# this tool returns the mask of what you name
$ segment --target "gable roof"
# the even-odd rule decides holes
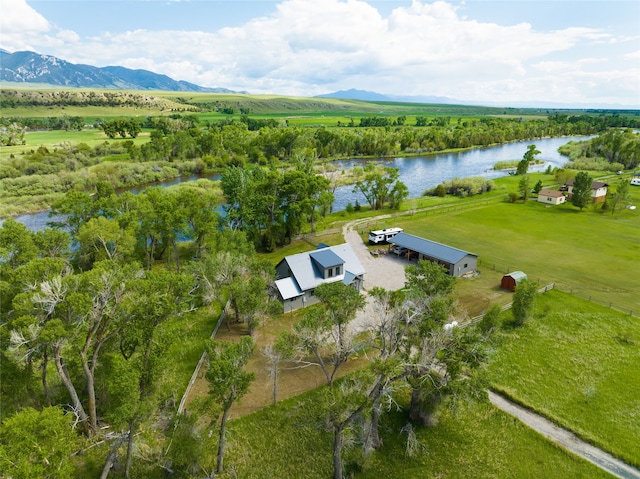
[[[556,190],[542,189],[538,192],[539,197],[540,196],[545,196],[557,198],[564,196],[565,195],[561,192]]]
[[[402,232],[399,233],[390,240],[391,243],[425,255],[454,265],[468,255],[477,256],[477,255],[449,246],[429,240]]]
[[[605,182],[593,181],[591,185],[591,189],[597,189],[610,186]],[[570,179],[572,180],[567,181],[566,185],[569,186],[573,186],[574,184],[575,179]]]
[[[350,246],[346,243],[339,245],[315,250],[315,251],[286,256],[281,262],[286,262],[292,275],[289,279],[295,282],[300,295],[304,291],[312,289],[325,282],[346,281],[348,285],[354,277],[365,274],[365,270]],[[325,279],[324,274],[324,268],[342,264],[341,274]],[[277,280],[276,285],[280,290],[280,286],[288,288],[286,293],[292,292],[290,283],[284,282],[279,284]]]

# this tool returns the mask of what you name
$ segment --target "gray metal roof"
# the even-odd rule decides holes
[[[329,248],[321,249],[308,254],[322,269],[324,269],[344,264],[344,260],[341,258]]]
[[[449,246],[429,240],[402,232],[399,233],[390,240],[391,243],[408,249],[447,263],[454,264],[458,262],[468,255],[477,256],[477,255]]]
[[[288,256],[283,259],[287,264],[300,290],[304,291],[312,289],[325,282],[343,281],[351,275],[356,276],[363,275],[365,270],[352,249],[347,243],[322,249],[311,252],[306,252]],[[323,278],[323,271],[319,269],[312,256],[325,251],[330,252],[341,260],[338,264],[343,264],[340,274],[327,279]]]
[[[275,284],[281,295],[284,300],[290,299],[299,296],[303,294],[293,277],[288,277],[276,281]]]

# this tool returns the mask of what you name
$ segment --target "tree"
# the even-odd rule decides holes
[[[629,201],[630,195],[630,182],[627,180],[621,180],[618,184],[616,191],[610,194],[610,198],[608,200],[609,205],[611,209],[611,214],[614,214],[619,204],[623,206]]]
[[[341,282],[322,283],[316,288],[315,295],[320,299],[322,304],[307,308],[302,319],[294,327],[293,332],[296,342],[297,356],[296,360],[301,363],[306,362],[306,356],[313,355],[314,361],[310,363],[319,366],[325,375],[328,386],[332,386],[339,368],[347,361],[352,354],[362,348],[363,344],[357,343],[356,332],[348,326],[358,310],[364,307],[365,303],[364,297],[353,287],[345,285]]]
[[[282,362],[291,359],[293,355],[293,347],[294,339],[290,333],[286,332],[279,336],[273,343],[269,343],[262,351],[267,360],[267,366],[266,368],[273,381],[272,384],[272,396],[274,406],[277,402],[278,388],[278,384],[280,372],[280,366]]]
[[[512,312],[514,320],[514,324],[517,326],[523,326],[531,316],[533,310],[538,292],[538,284],[528,279],[524,279],[517,284],[512,307]]]
[[[538,194],[541,190],[543,186],[542,181],[543,180],[538,180],[533,189],[534,194]]]
[[[216,472],[221,474],[224,470],[224,464],[226,425],[230,408],[246,394],[252,381],[255,381],[255,374],[243,370],[254,349],[254,344],[251,337],[244,337],[237,343],[210,340],[207,346],[207,350],[209,363],[206,375],[209,385],[209,391],[212,397],[221,405],[222,409],[216,465]]]
[[[92,265],[95,261],[108,260],[119,262],[124,262],[132,256],[135,245],[135,236],[131,229],[122,229],[117,221],[108,219],[102,216],[91,219],[80,227],[77,238],[80,246],[79,252],[86,265]]]
[[[406,186],[404,190],[399,184],[399,169],[391,167],[383,167],[381,171],[375,168],[373,164],[367,164],[364,168],[364,179],[356,182],[353,191],[360,192],[364,195],[372,210],[383,209],[388,201],[392,200],[394,188],[396,190],[397,198],[399,203],[405,198]]]
[[[523,159],[519,162],[517,166],[516,175],[525,175],[527,172],[531,162],[535,161],[535,155],[542,153],[538,150],[537,150],[535,145],[533,143],[532,145],[528,145],[527,150],[523,155]]]
[[[0,227],[0,264],[5,263],[10,267],[14,269],[21,265],[26,264],[37,256],[38,250],[34,242],[33,234],[28,230],[26,226],[16,221],[12,218],[7,218]]]
[[[345,435],[358,418],[370,408],[371,403],[369,395],[370,381],[370,375],[365,371],[343,378],[335,388],[327,388],[323,391],[322,406],[328,431],[333,434],[333,479],[344,479],[344,470],[342,454],[345,443]]]
[[[581,171],[575,176],[572,192],[572,196],[571,200],[573,205],[580,208],[580,211],[592,202],[591,191],[592,179],[587,172]]]
[[[521,197],[525,203],[528,198],[530,190],[530,177],[526,174],[524,174],[521,178],[519,182],[519,192]]]
[[[59,407],[47,407],[40,411],[28,407],[4,420],[0,427],[0,468],[3,477],[10,477],[16,479],[46,478],[57,479],[69,479],[76,477],[73,462],[70,458],[75,449],[81,445],[77,434],[73,427],[73,422],[71,416],[65,414]]]

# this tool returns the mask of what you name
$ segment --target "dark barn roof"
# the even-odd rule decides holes
[[[458,262],[468,255],[478,256],[472,253],[439,243],[412,235],[405,233],[399,233],[390,240],[391,243],[422,254],[429,257],[443,261],[447,263],[454,264]]]

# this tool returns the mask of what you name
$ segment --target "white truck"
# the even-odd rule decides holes
[[[378,230],[374,230],[370,231],[369,236],[369,243],[377,245],[380,244],[388,244],[389,240],[399,233],[404,230],[401,228],[388,228],[386,229]]]

